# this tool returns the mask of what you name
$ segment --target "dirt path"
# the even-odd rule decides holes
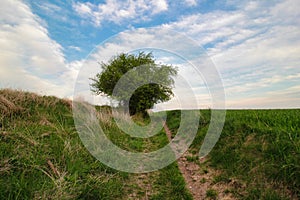
[[[149,200],[152,194],[155,193],[155,188],[152,187],[152,183],[156,180],[157,176],[159,176],[159,172],[157,171],[155,172],[148,173],[136,174],[132,175],[130,182],[137,184],[135,185],[131,185],[127,186],[126,190],[131,191],[127,193],[129,194],[129,195],[123,199],[130,200]],[[133,187],[136,189],[132,190],[132,188]]]
[[[188,151],[177,160],[179,168],[185,180],[187,186],[192,195],[195,200],[210,199],[221,199],[228,200],[235,199],[229,191],[233,183],[226,184],[222,182],[216,183],[215,178],[222,173],[209,167],[205,159],[201,160],[198,159],[198,155],[194,155]],[[164,128],[168,138],[170,142],[172,133],[171,132],[166,124],[164,124]]]

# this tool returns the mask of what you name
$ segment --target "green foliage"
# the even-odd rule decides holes
[[[162,102],[169,100],[173,94],[172,91],[172,86],[174,83],[173,77],[177,74],[177,69],[168,65],[156,65],[151,53],[146,54],[142,52],[137,55],[121,54],[113,58],[107,63],[101,63],[102,71],[95,76],[95,78],[90,78],[93,82],[91,85],[93,92],[98,95],[106,95],[119,102],[123,106],[129,106],[129,110],[131,115],[135,114],[139,112],[143,112],[147,109],[152,108],[155,103]],[[126,84],[122,86],[117,94],[113,92],[118,81],[129,71],[131,75],[127,77]],[[154,81],[141,85],[141,84],[146,77],[152,77]],[[140,85],[134,92],[128,91],[129,87],[134,87]],[[142,65],[142,70],[136,70],[136,69]]]

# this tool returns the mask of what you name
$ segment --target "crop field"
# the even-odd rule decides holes
[[[176,162],[158,171],[140,174],[121,172],[106,166],[91,155],[83,145],[74,126],[71,102],[53,97],[41,96],[31,93],[5,89],[0,91],[0,199],[153,199],[194,199]],[[300,109],[290,109],[288,110],[227,110],[226,115],[226,121],[219,141],[207,157],[202,161],[198,159],[198,153],[210,122],[210,110],[200,110],[201,115],[198,132],[189,150],[186,160],[199,166],[198,174],[206,174],[212,171],[219,171],[210,177],[211,181],[205,193],[205,199],[221,199],[220,190],[216,189],[220,185],[225,186],[221,193],[230,194],[231,199],[300,199]],[[99,107],[99,122],[104,129],[108,138],[117,145],[126,150],[136,152],[151,152],[164,146],[169,142],[165,132],[161,130],[157,135],[145,139],[135,138],[123,133],[113,121],[109,107]],[[171,132],[175,135],[180,123],[180,111],[168,111],[167,124]],[[142,125],[148,120],[135,115],[135,120]],[[207,178],[202,177],[199,183],[207,183]]]

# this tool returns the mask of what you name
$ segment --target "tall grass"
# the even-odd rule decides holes
[[[145,175],[146,179],[141,182],[138,174],[130,174],[117,171],[104,165],[93,157],[82,144],[74,125],[70,101],[59,99],[54,97],[42,96],[27,92],[8,90],[0,90],[0,174],[0,199],[155,199],[163,194],[165,199],[182,199],[190,195],[186,188],[182,177],[175,163],[168,168]],[[163,131],[155,137],[143,140],[132,137],[120,131],[112,118],[110,108],[100,108],[97,113],[98,121],[104,128],[108,137],[122,148],[132,151],[150,151],[164,146],[167,139]],[[161,181],[170,183],[166,185],[160,185]],[[145,185],[152,189],[146,189]],[[177,191],[176,194],[170,191]]]
[[[7,100],[3,104],[9,111],[1,109],[2,113],[6,112],[4,116],[2,114],[1,122],[2,126],[0,130],[0,199],[96,199],[114,199],[122,197],[123,180],[128,178],[128,174],[115,171],[106,167],[92,157],[83,146],[74,127],[70,104],[70,102],[52,97],[43,97],[35,94],[18,91],[6,90],[0,90],[0,98]],[[18,109],[11,110],[12,105]]]

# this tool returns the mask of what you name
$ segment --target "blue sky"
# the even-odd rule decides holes
[[[194,40],[196,44],[202,46],[220,73],[222,78],[226,97],[226,107],[231,108],[277,108],[300,107],[300,2],[296,0],[247,1],[243,0],[184,0],[180,1],[162,0],[126,0],[122,1],[112,0],[83,0],[2,0],[0,8],[0,39],[0,88],[14,88],[63,97],[72,97],[76,78],[87,56],[104,41],[120,32],[142,28],[155,27],[179,32]],[[202,98],[201,94],[200,89],[197,94]]]

